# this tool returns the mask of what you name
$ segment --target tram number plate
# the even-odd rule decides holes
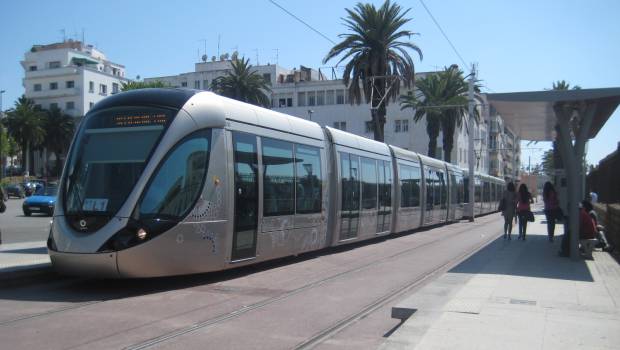
[[[29,210],[34,211],[38,211],[41,209],[38,207],[29,207]]]

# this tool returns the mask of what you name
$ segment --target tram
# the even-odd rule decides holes
[[[133,278],[191,274],[222,270],[410,230],[425,226],[454,222],[464,217],[468,200],[467,184],[472,177],[456,166],[409,151],[291,116],[222,97],[210,92],[185,89],[142,89],[122,93],[106,98],[94,106],[84,118],[73,140],[63,174],[47,245],[53,266],[59,273],[106,278]],[[474,214],[479,215],[495,211],[504,184],[503,180],[475,173]]]

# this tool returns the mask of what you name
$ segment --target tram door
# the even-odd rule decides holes
[[[378,160],[378,171],[379,201],[379,208],[377,222],[377,233],[385,232],[390,230],[391,218],[391,195],[392,187],[391,162]]]
[[[360,207],[360,185],[359,162],[359,156],[352,155],[345,153],[340,153],[341,162],[342,192],[341,221],[340,241],[357,237],[359,223]]]
[[[258,216],[258,162],[256,136],[237,132],[233,132],[234,170],[234,175],[235,179],[234,184],[235,197],[234,204],[234,227],[231,260],[239,260],[251,258],[256,256]]]

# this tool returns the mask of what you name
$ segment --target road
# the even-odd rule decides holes
[[[390,318],[390,307],[405,297],[498,237],[502,226],[500,214],[493,214],[469,223],[463,222],[351,246],[332,249],[224,272],[182,277],[118,281],[65,279],[20,287],[0,288],[0,338],[4,349],[191,349],[197,348],[228,349],[376,349],[400,323]]]
[[[24,199],[11,198],[6,203],[7,209],[4,213],[0,214],[0,228],[2,236],[2,243],[6,244],[11,243],[38,241],[42,241],[47,239],[49,232],[51,217],[40,214],[33,214],[29,217],[24,216],[22,209],[22,204]]]

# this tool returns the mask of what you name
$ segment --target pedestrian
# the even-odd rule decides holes
[[[609,244],[609,242],[606,237],[605,230],[603,226],[599,224],[598,216],[592,205],[589,200],[585,200],[581,202],[582,207],[590,216],[593,219],[596,230],[597,236],[599,243],[596,248],[600,248],[604,251],[613,251],[613,246]]]
[[[521,239],[525,241],[526,237],[527,223],[528,219],[532,214],[530,205],[533,201],[531,194],[525,184],[520,184],[518,192],[517,210],[517,214],[519,221],[519,234],[518,239]]]
[[[506,189],[503,194],[500,204],[500,209],[504,218],[504,234],[503,238],[506,239],[511,240],[512,222],[514,218],[517,198],[515,190],[515,186],[513,182],[509,182]]]
[[[554,235],[556,220],[561,219],[563,215],[562,211],[560,207],[557,193],[552,183],[548,181],[544,185],[543,190],[544,212],[546,217],[548,238],[550,242],[554,242]]]
[[[3,186],[0,185],[0,213],[4,213],[6,210],[6,206],[5,202],[7,201],[8,197]],[[2,243],[2,234],[0,230],[0,246]]]

